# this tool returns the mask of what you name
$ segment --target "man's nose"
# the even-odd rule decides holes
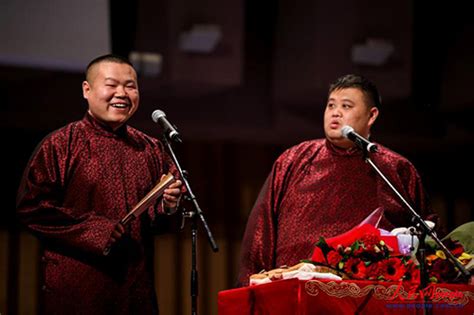
[[[116,91],[116,96],[119,97],[125,97],[127,95],[126,90],[124,86],[118,85]]]
[[[332,112],[332,116],[335,117],[340,117],[342,116],[341,111],[339,108],[335,108]]]

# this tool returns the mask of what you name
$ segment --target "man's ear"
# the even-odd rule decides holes
[[[84,99],[88,99],[88,95],[90,91],[90,89],[91,89],[88,81],[83,81],[82,86],[83,93],[83,97]]]
[[[372,107],[371,109],[370,107],[369,118],[369,126],[373,125],[373,124],[377,118],[379,114],[379,111],[377,107]]]

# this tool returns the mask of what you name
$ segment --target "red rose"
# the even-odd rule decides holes
[[[447,248],[448,249],[452,252],[452,254],[456,257],[460,256],[465,250],[463,246],[460,242],[456,240],[451,240],[453,239],[449,238],[443,241],[443,242]]]
[[[380,238],[378,235],[371,233],[365,235],[361,238],[360,242],[364,244],[366,249],[374,249],[372,248],[380,243]]]
[[[453,265],[449,260],[445,259],[437,259],[432,262],[432,263],[431,267],[429,271],[429,276],[430,278],[435,277],[440,283],[443,282],[449,282],[453,281],[456,277],[457,273]]]
[[[382,262],[374,262],[367,266],[366,271],[368,281],[369,280],[378,280],[379,276],[383,275],[383,265],[380,263]]]
[[[463,246],[460,243],[457,247],[456,245],[453,249],[451,249],[452,254],[456,257],[457,257],[461,256],[464,251],[465,251]]]
[[[334,249],[327,254],[327,258],[329,265],[333,266],[337,268],[338,263],[342,260],[343,257],[336,251]]]

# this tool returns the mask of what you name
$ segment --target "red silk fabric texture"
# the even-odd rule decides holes
[[[328,238],[344,233],[355,227],[377,208],[381,206],[384,210],[384,217],[378,226],[389,230],[395,227],[411,226],[411,213],[387,185],[364,159],[361,151],[356,149],[344,150],[337,148],[324,139],[303,142],[287,150],[275,161],[272,170],[263,186],[249,217],[242,244],[238,285],[248,285],[249,276],[262,270],[270,270],[284,265],[291,266],[303,259],[309,259],[320,236]],[[420,176],[412,163],[400,155],[378,144],[379,152],[371,155],[371,159],[416,211],[423,216],[430,211]]]
[[[35,150],[27,166],[18,192],[17,209],[20,221],[42,241],[42,313],[49,314],[150,314],[158,312],[153,283],[151,223],[155,216],[155,209],[150,209],[149,213],[134,221],[128,226],[126,236],[113,249],[109,256],[103,257],[102,252],[116,223],[158,182],[162,174],[173,170],[171,161],[160,142],[129,126],[123,126],[114,132],[87,114],[84,119],[70,124],[48,135]]]

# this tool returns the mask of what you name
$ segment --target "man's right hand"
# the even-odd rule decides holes
[[[124,233],[125,233],[125,229],[122,223],[118,222],[120,223],[117,223],[113,230],[109,239],[103,252],[103,255],[106,256],[110,253],[111,248],[115,242],[116,242],[122,238]]]
[[[119,240],[120,240],[125,232],[125,229],[123,225],[119,222],[120,223],[117,223],[111,235],[108,243],[111,245],[112,245]]]

